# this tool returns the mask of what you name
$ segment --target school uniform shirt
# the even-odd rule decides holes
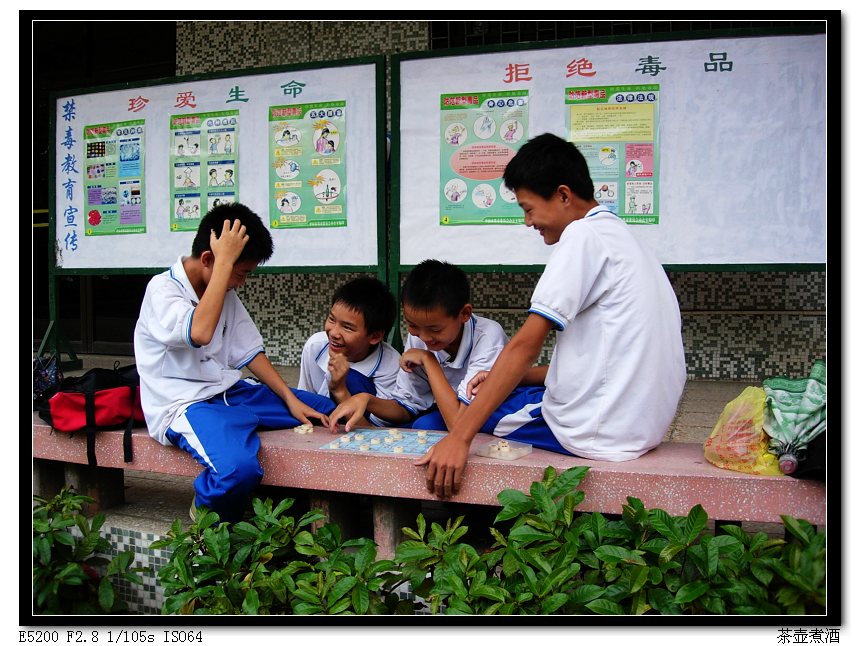
[[[242,377],[241,369],[264,349],[262,337],[234,290],[227,291],[216,331],[209,345],[197,346],[190,337],[193,316],[199,300],[187,277],[181,257],[167,271],[154,277],[148,284],[134,332],[135,359],[141,380],[141,401],[150,435],[163,444],[171,445],[165,436],[167,428],[189,405],[223,393]]]
[[[600,205],[565,228],[534,291],[529,311],[551,320],[558,330],[546,382],[541,414],[561,445],[570,452],[589,459],[618,461],[636,458],[659,444],[672,421],[685,384],[686,372],[678,301],[662,267],[654,255],[634,238],[627,224]]]
[[[463,325],[463,332],[457,355],[453,357],[443,350],[433,352],[440,365],[448,383],[457,393],[459,400],[467,405],[471,402],[466,395],[467,384],[479,371],[490,370],[509,339],[501,327],[496,321],[473,315]],[[435,400],[429,381],[423,369],[417,368],[412,373],[401,370],[398,376],[393,398],[415,416],[433,406]],[[416,336],[408,335],[404,351],[413,348],[427,350],[427,346]]]
[[[329,342],[325,331],[320,331],[311,336],[305,344],[302,351],[298,389],[309,391],[325,396],[330,397],[329,385],[331,377],[328,371],[329,349]],[[373,381],[377,391],[376,396],[385,399],[391,399],[392,394],[400,368],[399,363],[400,355],[389,343],[381,342],[362,361],[349,363],[350,367]]]

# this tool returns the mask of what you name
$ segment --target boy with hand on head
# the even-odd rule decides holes
[[[310,417],[328,423],[325,413],[334,408],[327,398],[291,390],[265,356],[262,337],[235,292],[258,265],[270,258],[274,250],[271,236],[259,217],[244,205],[233,203],[215,207],[201,220],[189,257],[180,257],[170,269],[149,281],[134,334],[135,357],[141,383],[141,401],[150,435],[164,445],[175,445],[190,453],[205,468],[194,482],[195,494],[193,506],[204,506],[218,513],[222,521],[238,522],[263,473],[257,458],[260,443],[256,428],[282,428],[309,422]],[[241,368],[247,367],[262,383],[242,379]]]
[[[514,191],[525,214],[525,224],[539,232],[546,244],[555,246],[533,294],[527,320],[499,356],[489,374],[480,374],[468,385],[474,400],[450,428],[449,433],[415,464],[426,465],[427,488],[441,497],[449,497],[459,489],[472,440],[477,432],[495,424],[494,434],[530,443],[541,448],[597,460],[622,461],[636,458],[660,444],[673,418],[687,378],[678,303],[664,270],[651,252],[634,238],[627,224],[593,199],[594,189],[586,161],[575,145],[551,134],[543,134],[521,147],[504,171],[504,182]],[[521,410],[499,417],[494,411],[516,385],[545,382],[545,392],[534,391],[534,399],[524,404]],[[533,366],[551,329],[557,329],[555,348],[548,368]]]
[[[507,336],[496,321],[473,315],[468,280],[464,272],[454,265],[436,260],[425,260],[416,266],[406,278],[401,293],[404,320],[407,326],[408,336],[400,363],[401,368],[393,394],[388,399],[361,393],[340,404],[329,417],[331,430],[335,429],[338,420],[346,418],[345,430],[349,431],[368,411],[371,420],[381,424],[408,425],[415,429],[444,430],[455,421],[461,409],[469,403],[465,387],[476,374],[491,367],[507,341]],[[435,402],[437,409],[430,411]]]
[[[376,278],[362,277],[345,283],[333,294],[330,311],[324,325],[324,330],[311,336],[303,347],[298,388],[331,398],[337,405],[356,393],[367,393],[382,398],[390,398],[400,369],[400,353],[383,340],[390,330],[396,317],[396,306],[394,298],[386,286]]]

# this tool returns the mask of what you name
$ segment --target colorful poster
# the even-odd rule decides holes
[[[659,162],[659,84],[641,85],[574,87],[565,89],[565,102],[568,107],[566,124],[568,140],[574,142],[586,158],[594,185],[594,197],[601,204],[606,206],[630,224],[659,224]]]
[[[269,211],[271,228],[345,227],[347,223],[346,198],[346,101],[334,101],[321,103],[269,106],[269,182],[270,192]]]
[[[196,231],[203,216],[212,208],[220,204],[238,201],[238,160],[239,110],[224,111],[170,116],[170,136],[171,140],[170,163],[170,231]]]
[[[85,126],[84,131],[86,158],[85,200],[86,220],[85,232],[86,236],[145,233],[144,162],[145,120],[133,120],[129,121]]]
[[[505,187],[502,177],[505,167],[521,145],[528,140],[528,90],[441,94],[440,189],[440,225],[519,224],[523,224],[524,218],[514,193]]]

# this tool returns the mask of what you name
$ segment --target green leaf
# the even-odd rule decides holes
[[[811,530],[811,526],[805,521],[800,521],[790,516],[782,515],[780,516],[786,529],[787,530],[800,541],[803,546],[809,546]]]
[[[598,614],[605,615],[621,615],[625,614],[624,610],[618,603],[605,599],[597,599],[586,604],[586,607]]]
[[[107,576],[101,579],[98,590],[98,596],[99,604],[103,610],[110,611],[114,604],[115,599],[114,590],[111,581]]]
[[[512,530],[509,534],[509,540],[525,545],[537,540],[545,540],[552,539],[555,537],[548,532],[540,531],[528,525],[523,525]]]
[[[368,588],[363,585],[356,585],[352,590],[351,598],[353,607],[357,615],[362,615],[366,614],[370,604]]]
[[[416,520],[418,531],[419,536],[423,539],[425,535],[426,529],[426,523],[423,514],[419,513],[419,514]]]
[[[685,521],[685,530],[687,543],[692,543],[700,534],[707,524],[708,519],[708,515],[700,504],[696,504],[690,511]]]
[[[549,494],[546,487],[540,482],[533,482],[530,489],[531,496],[538,507],[541,517],[548,523],[553,523],[557,516],[557,509],[552,497]]]
[[[567,494],[579,485],[591,467],[585,466],[579,466],[568,469],[563,472],[549,485],[548,490],[550,497],[554,499]]]
[[[403,534],[409,538],[417,541],[421,541],[421,536],[414,530],[408,527],[402,527],[401,530]]]
[[[674,599],[676,603],[681,604],[688,603],[698,598],[709,590],[709,585],[706,581],[698,580],[683,585],[677,592]]]
[[[579,604],[586,604],[589,602],[599,598],[604,594],[605,590],[603,587],[591,584],[584,584],[572,590],[568,595],[570,601]]]
[[[653,509],[649,511],[649,516],[652,527],[663,536],[671,540],[673,539],[677,542],[684,542],[677,528],[674,520],[668,513],[661,509]]]
[[[351,604],[351,597],[347,597],[342,599],[333,605],[328,607],[328,614],[335,615],[340,614],[350,608]]]
[[[522,514],[530,511],[534,505],[534,501],[521,491],[513,489],[506,489],[499,493],[497,497],[500,504],[503,508],[497,515],[494,522],[496,523],[514,518]]]
[[[256,615],[259,613],[260,601],[258,593],[256,589],[250,588],[246,594],[242,604],[242,614],[247,615]]]
[[[680,552],[687,547],[682,543],[670,543],[659,553],[659,562],[662,564],[667,564]]]
[[[504,589],[496,586],[484,584],[485,585],[475,586],[472,592],[472,596],[485,598],[500,602],[504,602],[507,598],[507,595]]]
[[[645,563],[640,554],[622,547],[613,545],[603,545],[594,550],[595,555],[601,560],[609,564],[615,564],[623,561],[627,563],[645,565]]]
[[[568,599],[567,595],[563,593],[555,593],[542,601],[541,606],[540,614],[545,615],[552,614],[566,603]]]
[[[631,593],[635,593],[641,589],[649,579],[650,568],[646,565],[635,567],[630,570],[630,589]]]
[[[434,556],[434,552],[422,542],[414,541],[403,541],[397,547],[395,551],[395,559],[399,562],[408,562],[425,559]]]
[[[293,605],[293,612],[297,615],[314,615],[322,613],[322,607],[317,603],[301,602]]]
[[[341,579],[336,583],[334,585],[326,598],[327,604],[330,607],[352,590],[358,581],[356,577],[352,576],[348,576]]]

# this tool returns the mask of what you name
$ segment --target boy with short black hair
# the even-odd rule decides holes
[[[523,145],[505,169],[504,182],[514,191],[525,214],[525,224],[538,230],[547,245],[556,245],[533,294],[528,318],[500,355],[490,372],[478,375],[468,386],[474,400],[451,427],[449,433],[415,464],[427,464],[427,488],[444,498],[458,491],[474,434],[492,426],[496,435],[521,440],[546,449],[592,459],[616,461],[635,459],[660,443],[673,418],[684,387],[686,371],[677,298],[659,261],[632,234],[627,224],[593,199],[594,188],[586,162],[576,146],[552,134],[543,134]],[[495,411],[515,386],[545,382],[546,392],[523,404],[521,410],[498,417]],[[555,348],[549,367],[534,366],[550,330],[557,329]]]
[[[400,353],[384,340],[393,325],[396,315],[396,302],[388,289],[381,281],[371,277],[360,277],[344,284],[335,291],[323,330],[311,336],[303,346],[298,388],[330,397],[337,405],[357,393],[367,393],[382,398],[391,397],[400,368]]]
[[[358,423],[366,412],[375,424],[409,425],[413,428],[443,430],[455,420],[461,409],[469,403],[465,388],[474,375],[490,368],[507,341],[507,335],[497,322],[473,314],[468,279],[463,271],[450,263],[430,259],[420,263],[408,274],[401,291],[402,308],[408,336],[400,363],[401,369],[393,394],[388,399],[361,393],[339,405],[329,418],[332,431],[339,419],[346,418],[346,431]]]
[[[244,205],[233,203],[215,207],[202,219],[192,245],[192,256],[180,257],[169,270],[152,278],[148,285],[134,333],[135,360],[141,379],[141,400],[150,435],[164,445],[175,445],[190,453],[205,468],[194,482],[195,499],[191,506],[204,506],[218,513],[222,521],[239,521],[255,486],[260,482],[263,473],[257,458],[260,443],[256,429],[292,427],[315,418],[327,425],[326,413],[334,407],[328,399],[309,393],[294,392],[287,386],[264,353],[262,337],[235,292],[258,265],[270,258],[274,250],[271,236],[259,217]],[[247,367],[262,383],[242,379],[241,369]]]

